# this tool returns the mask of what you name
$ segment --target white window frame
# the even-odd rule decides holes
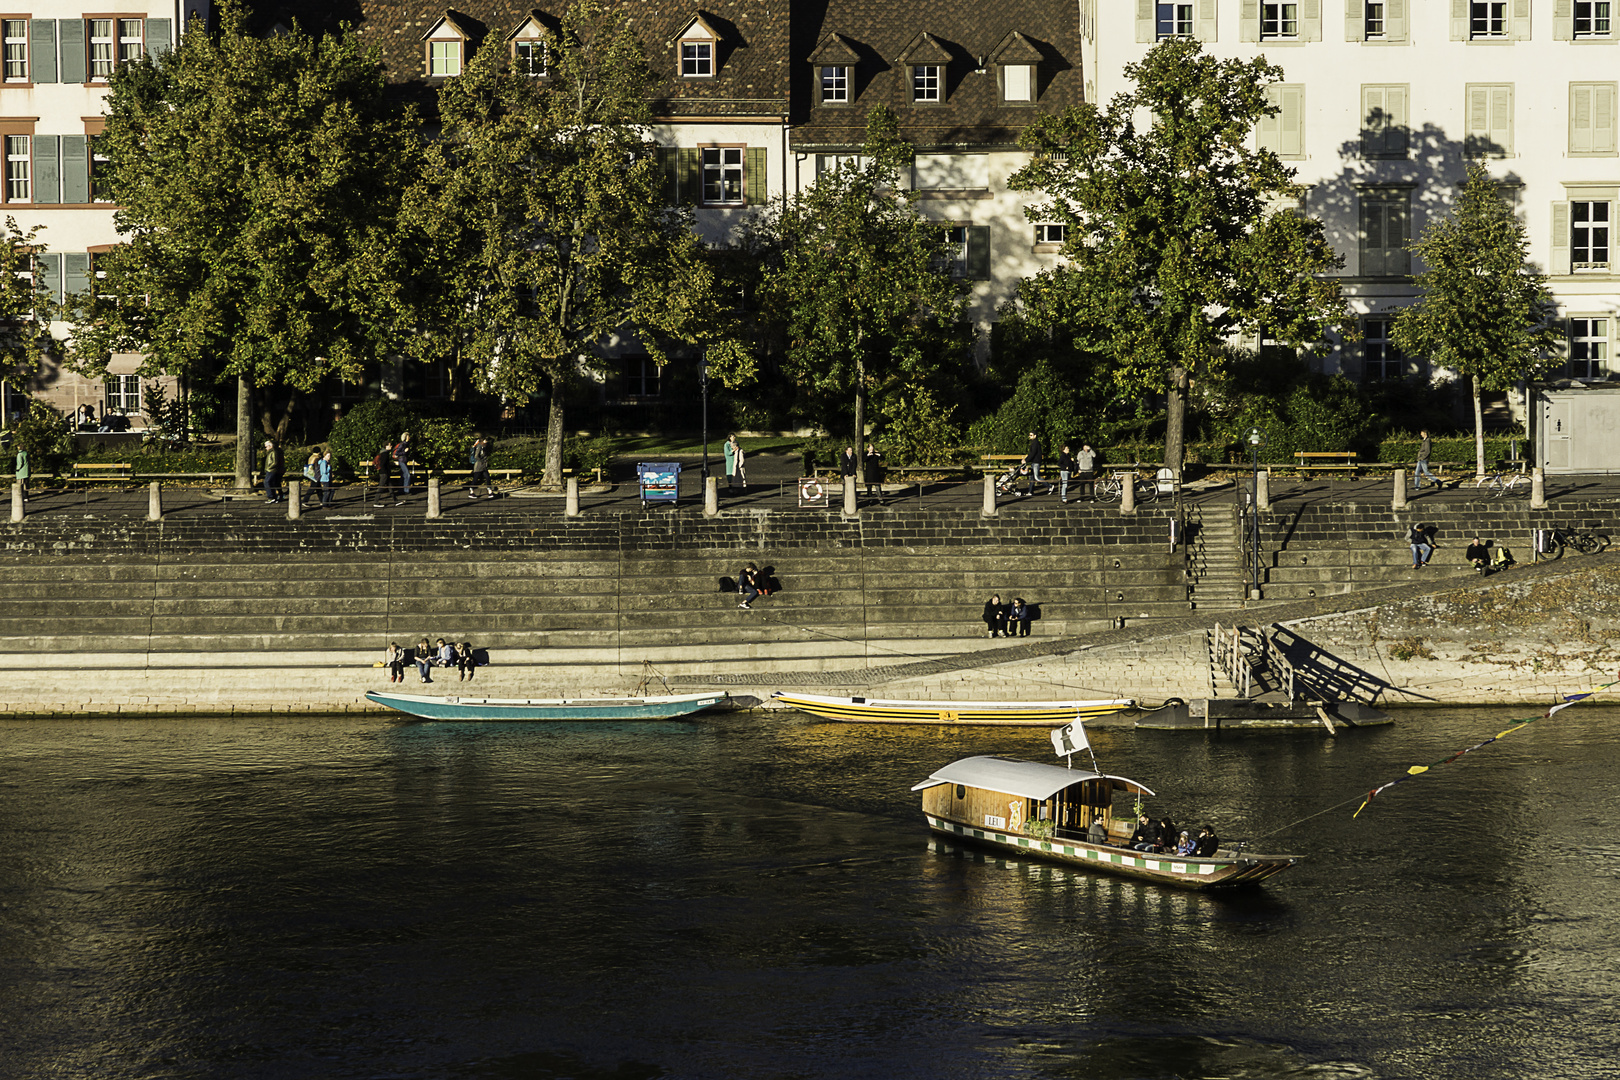
[[[1509,36],[1511,26],[1507,0],[1469,0],[1469,39],[1505,38]]]
[[[1600,199],[1570,200],[1570,246],[1571,268],[1573,272],[1607,272],[1612,264],[1613,215],[1611,202]],[[1587,257],[1580,257],[1583,251]]]
[[[1586,380],[1608,379],[1608,317],[1579,316],[1569,319],[1569,355],[1568,372],[1571,378]]]
[[[1062,246],[1066,241],[1066,234],[1067,226],[1063,223],[1036,223],[1034,227],[1035,235],[1035,244],[1039,246]]]
[[[1406,374],[1406,360],[1391,338],[1394,319],[1393,315],[1367,316],[1363,321],[1363,354],[1362,379],[1363,383],[1392,381],[1404,378]]]
[[[915,64],[910,67],[911,83],[911,101],[915,104],[939,104],[943,98],[944,64]]]
[[[1155,36],[1157,40],[1194,36],[1193,4],[1189,2],[1155,3]]]
[[[30,82],[29,19],[4,19],[3,33],[0,33],[4,51],[4,83],[26,83]],[[16,34],[11,33],[15,29],[21,30]]]
[[[714,74],[714,64],[715,42],[708,38],[687,38],[680,41],[680,54],[681,76],[685,78],[712,78]]]
[[[967,278],[970,236],[967,224],[957,223],[947,223],[942,226],[945,248],[942,269],[946,270],[952,278],[960,279]]]
[[[746,147],[742,145],[700,147],[701,191],[700,203],[705,206],[744,206],[746,195]]]
[[[427,73],[429,77],[451,78],[460,76],[462,72],[464,42],[458,38],[434,38],[427,41]]]
[[[1299,2],[1263,2],[1259,5],[1261,10],[1260,27],[1260,36],[1262,40],[1294,40],[1299,38]]]
[[[1577,39],[1604,39],[1612,37],[1612,0],[1576,0],[1573,4],[1573,18],[1572,27],[1573,37]]]
[[[1364,40],[1383,40],[1386,35],[1386,8],[1384,0],[1365,0],[1363,7],[1363,32]]]
[[[24,134],[6,134],[4,138],[5,160],[5,203],[22,203],[31,202],[31,136]]]
[[[143,55],[145,50],[144,33],[144,20],[139,18],[127,18],[120,16],[116,18],[115,32],[117,36],[117,62],[121,64],[136,61]]]
[[[103,415],[110,413],[127,416],[141,414],[143,405],[143,387],[140,375],[109,375],[105,377]]]
[[[113,17],[86,20],[86,38],[88,49],[88,77],[91,82],[106,82],[110,77],[117,64],[117,19]]]
[[[512,41],[512,58],[515,71],[532,78],[543,78],[547,76],[549,59],[547,44],[543,38],[519,38]]]
[[[851,69],[849,65],[818,65],[818,88],[819,100],[822,105],[848,104],[850,98],[850,79]]]

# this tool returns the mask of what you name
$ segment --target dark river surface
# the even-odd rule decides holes
[[[929,837],[910,786],[947,761],[981,752],[1053,761],[1046,731],[867,727],[761,714],[646,725],[396,724],[369,718],[0,722],[0,1074],[6,1077],[713,1078],[1594,1078],[1620,1075],[1620,709],[1581,704],[1390,791],[1353,820],[1354,803],[1318,812],[1499,731],[1536,710],[1407,712],[1385,730],[1223,736],[1102,730],[1092,733],[1103,766],[1157,790],[1150,809],[1239,838],[1284,830],[1257,847],[1309,856],[1260,890],[1197,895],[960,849]]]

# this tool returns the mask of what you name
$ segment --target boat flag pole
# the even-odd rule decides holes
[[[1085,733],[1081,719],[1077,716],[1075,720],[1051,732],[1051,738],[1056,754],[1065,757],[1069,768],[1072,768],[1072,755],[1082,749],[1086,749],[1093,762],[1094,772],[1101,776],[1100,766],[1097,762],[1094,751]]]

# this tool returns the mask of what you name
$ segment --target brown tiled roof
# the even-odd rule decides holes
[[[817,60],[835,35],[858,54],[849,106],[820,107],[811,50],[795,59],[792,143],[796,148],[855,147],[863,141],[867,109],[880,102],[891,106],[899,117],[903,136],[917,147],[1012,143],[1038,112],[1059,112],[1083,101],[1083,78],[1077,5],[1056,0],[831,0],[798,8],[799,41],[811,42]],[[918,60],[934,51],[924,34],[947,54],[944,102],[913,106],[904,59]],[[1038,54],[1035,104],[1005,106],[1000,99],[1000,79],[991,57],[999,48],[1004,63],[1025,63]]]

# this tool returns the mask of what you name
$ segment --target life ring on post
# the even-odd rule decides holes
[[[825,486],[818,480],[812,478],[801,481],[799,492],[801,502],[814,502],[824,499],[826,495]]]

